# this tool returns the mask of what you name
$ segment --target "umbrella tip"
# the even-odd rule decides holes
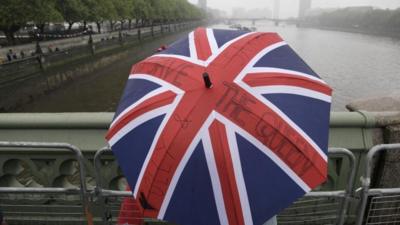
[[[203,78],[206,88],[208,88],[208,89],[212,87],[212,83],[210,79],[209,74],[206,72],[203,73]]]

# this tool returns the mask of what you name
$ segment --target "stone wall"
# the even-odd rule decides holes
[[[96,70],[104,67],[118,60],[127,56],[128,52],[132,46],[136,45],[141,41],[150,41],[153,36],[169,35],[173,32],[178,32],[188,29],[200,24],[196,22],[192,23],[185,23],[170,27],[156,27],[152,30],[148,29],[132,34],[125,34],[120,37],[93,43],[89,43],[83,46],[74,47],[50,54],[46,54],[36,57],[29,58],[6,65],[0,65],[0,112],[7,112],[32,101],[36,98],[69,82],[82,76],[87,75]]]
[[[379,98],[374,98],[355,101],[346,106],[351,111],[364,111],[375,112],[377,125],[381,127],[382,135],[382,141],[378,143],[400,143],[400,95],[395,95]],[[376,165],[374,169],[374,174],[372,178],[372,187],[381,188],[396,188],[400,187],[400,151],[398,149],[384,152],[377,157]]]
[[[67,67],[73,63],[71,62],[62,65],[63,69],[58,66],[59,70],[54,68],[53,69],[51,64],[48,71],[42,71],[35,76],[30,77],[17,82],[14,82],[4,86],[0,90],[0,95],[2,100],[0,102],[0,111],[8,111],[21,105],[31,102],[37,97],[42,95],[82,76],[89,74],[95,70],[106,66],[127,55],[126,51],[123,52],[115,53],[111,55],[101,57],[96,60],[92,60],[91,57],[82,57],[80,58],[82,62],[77,65]]]

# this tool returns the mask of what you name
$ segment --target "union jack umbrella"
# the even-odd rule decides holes
[[[184,225],[241,225],[262,224],[294,201],[325,181],[327,174],[327,153],[331,90],[328,86],[276,33],[248,32],[229,30],[198,28],[187,36],[171,45],[165,50],[142,61],[133,66],[123,95],[108,133],[107,139],[132,190],[134,196],[138,201],[144,217],[156,218]]]

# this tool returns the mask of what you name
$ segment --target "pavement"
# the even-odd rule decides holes
[[[85,35],[87,36],[83,36],[67,38],[40,42],[40,45],[44,53],[48,52],[50,47],[54,51],[56,47],[61,50],[84,45],[88,44],[89,35]],[[24,51],[25,55],[28,56],[33,52],[35,52],[36,47],[36,43],[31,43],[27,44],[12,46],[8,46],[0,48],[0,62],[7,60],[7,53],[11,48],[17,55],[20,59],[20,51]],[[99,42],[103,39],[107,39],[118,38],[119,34],[119,31],[113,31],[115,32],[110,32],[92,35],[93,41],[95,42]],[[137,34],[137,29],[132,29],[130,30],[125,30],[121,32],[124,34],[133,35]],[[145,28],[141,28],[142,33],[151,31],[150,26]]]

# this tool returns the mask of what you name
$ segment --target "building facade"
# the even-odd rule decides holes
[[[274,5],[273,18],[275,19],[279,19],[280,4],[280,0],[274,0]]]
[[[207,10],[207,0],[198,0],[198,5],[201,9],[206,10]]]
[[[311,4],[312,4],[311,0],[299,0],[299,9],[298,18],[304,18],[307,14],[307,13],[311,8]]]

